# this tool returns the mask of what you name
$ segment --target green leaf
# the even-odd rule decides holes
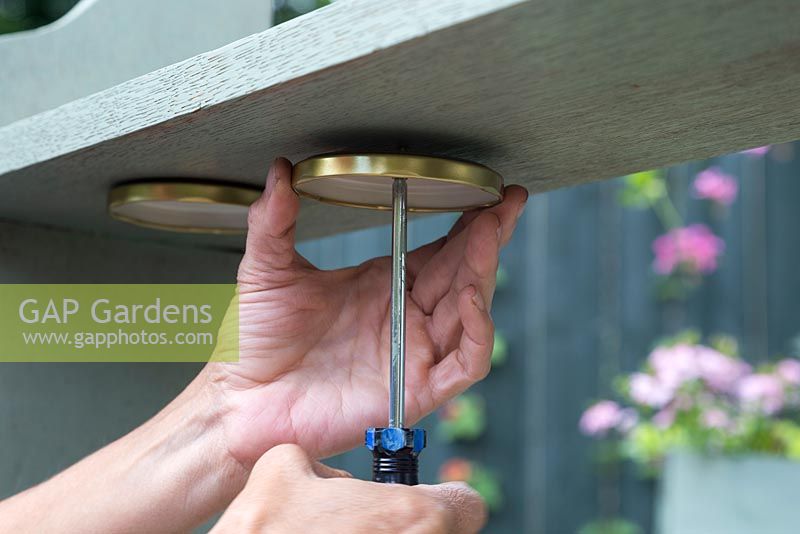
[[[442,416],[437,427],[437,431],[443,441],[449,442],[456,441],[468,441],[477,439],[484,434],[487,422],[486,418],[485,401],[481,395],[474,393],[465,393],[449,402],[444,406],[441,412]]]
[[[739,357],[739,348],[737,339],[735,337],[725,334],[718,334],[711,335],[709,342],[710,346],[721,353],[734,357]]]
[[[508,357],[508,342],[502,332],[496,331],[494,337],[494,343],[491,358],[491,366],[502,366],[506,361]]]
[[[500,509],[503,502],[503,498],[500,480],[498,475],[488,469],[477,464],[473,464],[472,476],[467,482],[483,497],[490,511],[494,512]]]
[[[664,336],[656,340],[653,346],[664,346],[669,347],[682,344],[693,345],[699,344],[702,339],[702,335],[699,330],[692,328],[687,328],[676,333],[670,336]]]
[[[641,209],[648,208],[663,198],[667,197],[667,190],[665,182],[659,170],[649,170],[626,176],[623,180],[623,186],[619,193],[619,200],[624,206]]]
[[[642,529],[636,524],[621,518],[612,518],[608,519],[602,519],[594,521],[583,526],[578,532],[578,534],[642,534]]]
[[[775,435],[785,450],[786,457],[795,460],[800,460],[800,426],[793,422],[789,421],[780,421],[774,425],[774,431]]]

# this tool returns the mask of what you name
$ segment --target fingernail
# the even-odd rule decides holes
[[[518,210],[517,216],[517,220],[522,216],[525,210],[527,204],[526,202],[522,204]]]
[[[479,292],[473,288],[474,293],[472,296],[472,300],[474,304],[479,310],[484,311],[485,309],[485,304],[483,299]]]
[[[499,224],[496,231],[497,236],[498,240],[501,238],[502,234],[502,224]]]

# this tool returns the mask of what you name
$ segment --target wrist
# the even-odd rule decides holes
[[[279,407],[281,403],[272,392],[272,384],[257,384],[232,372],[230,363],[210,362],[203,370],[197,379],[200,383],[208,402],[216,408],[216,412],[213,427],[218,430],[227,462],[237,465],[247,475],[261,456],[273,446],[292,440],[281,431],[278,414],[283,412]]]
[[[225,506],[245,486],[251,467],[232,454],[226,434],[226,421],[230,418],[231,408],[220,385],[206,366],[174,401],[151,420],[154,429],[148,429],[152,436],[161,435],[163,454],[184,457],[188,451],[188,457],[194,458],[196,467],[193,474],[210,486],[205,489],[197,487],[196,491],[204,495],[219,495],[214,500]]]
[[[112,474],[116,478],[115,487],[128,486],[135,488],[137,502],[144,503],[145,510],[128,509],[132,516],[140,516],[143,512],[155,521],[154,529],[142,528],[143,531],[167,530],[183,531],[196,526],[226,507],[245,485],[249,472],[229,454],[224,437],[223,424],[227,408],[219,400],[214,385],[203,370],[174,400],[149,421],[112,445],[112,457],[124,457],[128,460],[113,468]],[[175,513],[176,507],[184,511],[180,514]],[[182,524],[171,524],[176,519]],[[122,450],[113,451],[116,446]]]
[[[230,456],[225,445],[222,423],[225,416],[225,404],[219,403],[205,373],[201,373],[178,397],[146,423],[49,480],[7,500],[0,504],[0,522],[16,531],[79,532],[132,532],[189,531],[228,505],[245,484],[249,472]]]

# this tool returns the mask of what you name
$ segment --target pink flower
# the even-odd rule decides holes
[[[664,429],[668,428],[672,425],[675,419],[676,414],[674,408],[668,407],[661,410],[654,415],[652,419],[652,423],[659,428]]]
[[[756,157],[762,156],[769,152],[771,145],[766,145],[745,150],[740,152],[740,154]]]
[[[634,373],[630,378],[629,386],[631,398],[639,404],[659,408],[667,404],[672,400],[673,390],[665,385],[655,377],[644,373]]]
[[[718,167],[711,167],[698,174],[693,184],[694,194],[696,198],[707,199],[726,206],[732,204],[736,198],[738,191],[738,185],[734,177],[724,172]]]
[[[696,224],[685,227],[676,228],[655,239],[652,245],[655,256],[653,267],[656,272],[663,275],[668,275],[682,265],[693,271],[706,274],[713,272],[717,267],[717,259],[724,249],[724,241],[713,234],[709,228],[702,224]]]
[[[734,393],[738,382],[746,375],[750,372],[750,366],[747,364],[735,358],[728,356],[709,347],[700,345],[696,347],[696,354],[699,371],[700,376],[710,388],[721,392]]]
[[[683,344],[679,344],[669,347],[658,347],[652,351],[648,358],[649,362],[655,373],[656,377],[665,388],[674,391],[684,383],[699,378],[699,370],[694,346]]]
[[[620,423],[623,415],[622,410],[616,402],[605,400],[596,403],[586,410],[581,417],[579,423],[579,428],[585,435],[594,436],[603,436]]]
[[[788,384],[795,385],[800,385],[800,362],[796,359],[785,359],[778,362],[776,369],[776,373],[782,380]]]
[[[739,400],[745,408],[758,410],[767,415],[771,415],[777,412],[783,407],[784,401],[784,386],[780,378],[774,375],[761,373],[747,376],[740,383],[738,389]]]
[[[748,364],[703,345],[678,344],[670,347],[659,347],[653,350],[649,357],[649,362],[655,373],[656,377],[666,390],[673,392],[683,384],[692,380],[701,379],[712,389],[722,392],[731,393],[735,392],[738,382],[751,371]],[[649,385],[641,379],[637,379],[637,395]],[[631,392],[633,397],[633,378],[631,384]]]
[[[727,428],[730,424],[730,419],[726,412],[718,408],[712,408],[703,412],[702,419],[703,424],[706,428],[717,429]]]

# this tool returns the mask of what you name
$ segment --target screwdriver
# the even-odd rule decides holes
[[[350,154],[324,154],[308,158],[295,165],[292,180],[292,187],[300,195],[317,201],[354,207],[392,210],[392,275],[390,311],[391,330],[389,384],[389,414],[387,427],[366,428],[365,445],[372,453],[372,480],[378,482],[414,485],[418,483],[419,455],[426,445],[426,432],[420,428],[405,427],[405,413],[406,285],[407,213],[415,210],[433,212],[465,211],[497,205],[503,198],[503,179],[498,173],[482,165],[468,161],[421,155],[382,153],[354,153]],[[409,196],[408,183],[414,184]]]
[[[394,178],[392,185],[392,252],[391,323],[389,405],[389,418],[387,427],[371,427],[366,430],[365,438],[366,446],[373,454],[372,480],[376,482],[412,485],[418,484],[418,456],[426,444],[426,434],[423,428],[405,428],[405,383],[406,315],[405,311],[406,293],[407,213],[407,182],[405,178]]]

